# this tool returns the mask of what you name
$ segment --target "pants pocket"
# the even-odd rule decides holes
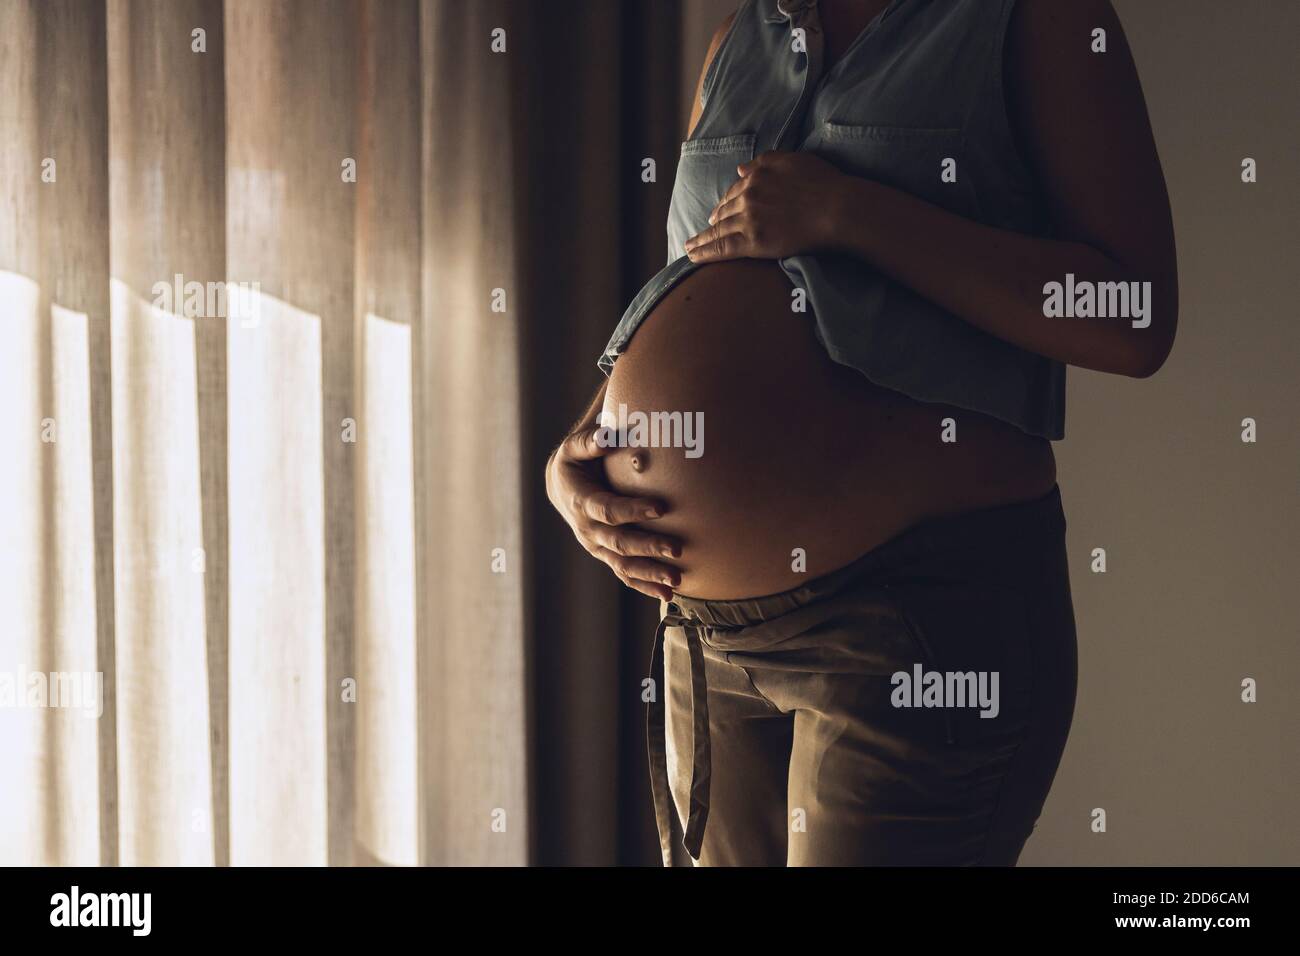
[[[982,586],[927,582],[923,585],[895,584],[886,588],[905,628],[916,643],[918,657],[924,662],[912,675],[910,683],[915,698],[945,711],[949,743],[962,746],[1011,741],[1022,737],[1030,714],[1033,682],[1026,603],[1015,590]]]

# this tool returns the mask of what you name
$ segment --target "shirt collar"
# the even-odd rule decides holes
[[[777,0],[776,7],[776,12],[766,17],[764,22],[771,23],[779,23],[792,20],[805,9],[816,5],[817,0]]]
[[[818,0],[777,0],[775,12],[765,17],[764,22],[771,24],[783,23],[787,21],[792,21],[808,8],[816,6]],[[881,14],[882,21],[886,18],[901,4],[902,0],[892,0]]]

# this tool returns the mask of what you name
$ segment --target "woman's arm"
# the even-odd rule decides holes
[[[692,134],[701,117],[703,108],[702,97],[704,82],[708,71],[734,20],[735,11],[727,16],[715,30],[710,42],[699,76],[688,124],[687,138]]]
[[[715,210],[715,224],[686,246],[694,261],[747,256],[782,257],[808,251],[838,251],[852,254],[977,327],[1027,350],[1077,366],[1139,377],[1151,375],[1162,365],[1173,344],[1178,312],[1176,260],[1168,198],[1136,70],[1118,20],[1108,0],[1020,0],[1012,17],[1006,45],[1006,76],[1012,122],[1049,205],[1058,238],[1044,239],[982,225],[879,183],[841,174],[810,154],[770,153],[740,168],[742,177]],[[1124,318],[1045,318],[1044,284],[1065,281],[1068,272],[1079,282],[1151,282],[1150,326],[1138,329]],[[1091,53],[1091,31],[1106,29],[1108,53]]]

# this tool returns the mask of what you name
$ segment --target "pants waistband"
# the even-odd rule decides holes
[[[1065,519],[1058,485],[1038,499],[932,519],[917,525],[873,549],[844,566],[788,591],[752,598],[728,600],[712,600],[675,595],[669,609],[711,628],[744,627],[760,624],[852,585],[873,581],[885,582],[914,562],[945,552],[973,548],[978,549],[1013,548],[1026,539],[1061,535],[1065,530]]]

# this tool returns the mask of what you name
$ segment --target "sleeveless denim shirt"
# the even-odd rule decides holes
[[[683,242],[707,227],[708,214],[737,177],[736,166],[767,150],[807,150],[846,172],[894,187],[964,217],[997,228],[1045,237],[1050,231],[1044,203],[1015,144],[1004,103],[1002,69],[1004,35],[1015,0],[893,0],[826,70],[816,0],[744,0],[704,77],[701,119],[682,148],[668,216],[668,264],[641,289],[623,315],[597,364],[607,375],[646,315],[673,286],[699,267],[684,256]],[[837,253],[784,257],[778,264],[795,287],[804,289],[818,338],[833,360],[858,370],[874,383],[917,399],[981,412],[1014,425],[1029,434],[1055,440],[1064,436],[1065,365],[995,338],[876,271],[864,261]],[[942,173],[955,160],[955,183]]]

